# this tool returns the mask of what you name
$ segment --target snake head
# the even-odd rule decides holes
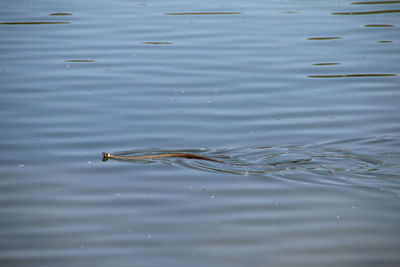
[[[102,161],[106,161],[110,158],[109,155],[111,154],[104,152],[102,152],[102,157],[103,155]]]

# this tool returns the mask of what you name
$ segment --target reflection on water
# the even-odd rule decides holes
[[[172,42],[143,42],[143,44],[153,44],[157,45],[162,44],[175,44]]]
[[[379,24],[366,24],[368,25],[364,25],[364,27],[394,27],[394,25]]]
[[[38,21],[34,22],[0,22],[0,25],[34,25],[51,24],[68,24],[71,22],[41,22]]]
[[[397,76],[397,74],[345,74],[341,75],[311,75],[307,77],[316,78],[346,78],[363,77],[384,77],[393,76]]]
[[[394,10],[390,9],[392,10],[385,10],[369,11],[351,12],[337,12],[331,13],[334,15],[368,15],[379,14],[396,13],[400,13],[400,10]]]
[[[332,62],[331,63],[327,62],[328,63],[315,63],[312,65],[317,66],[323,66],[328,65],[326,66],[333,65],[338,65],[342,63],[338,63]]]
[[[353,2],[352,4],[368,5],[369,4],[373,5],[374,4],[393,4],[400,3],[400,1],[370,1],[366,2]]]
[[[74,14],[72,13],[50,13],[47,15],[54,16],[70,16]]]
[[[309,37],[311,38],[307,38],[307,40],[329,40],[340,39],[343,37]]]
[[[240,12],[179,12],[175,13],[165,13],[165,15],[232,15],[243,14]]]
[[[66,60],[63,62],[97,62],[95,60],[83,59],[78,59],[74,60]]]

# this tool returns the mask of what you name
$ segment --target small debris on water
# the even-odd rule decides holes
[[[19,163],[18,168],[24,168],[25,166],[25,164],[20,164]]]
[[[70,16],[74,14],[70,13],[61,12],[59,13],[51,13],[47,15],[54,16]]]
[[[96,62],[96,60],[90,59],[72,59],[70,60],[65,60],[64,62],[79,63],[83,63],[87,62],[85,63],[92,62]]]

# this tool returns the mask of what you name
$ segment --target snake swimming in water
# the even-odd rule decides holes
[[[107,161],[108,159],[127,160],[141,160],[152,159],[175,158],[197,159],[201,160],[208,161],[237,166],[242,166],[247,164],[240,164],[227,162],[209,157],[199,155],[195,154],[180,152],[174,152],[154,154],[149,155],[135,156],[128,156],[118,155],[102,152],[102,157],[103,155],[102,161]],[[312,159],[301,159],[297,160],[293,160],[284,162],[279,162],[271,163],[268,165],[275,166],[282,166],[296,164],[306,163],[312,161]]]
[[[197,159],[215,162],[222,163],[227,163],[225,162],[208,157],[189,153],[163,153],[150,155],[136,156],[128,156],[116,155],[104,152],[102,152],[103,157],[101,161],[106,161],[109,159],[133,160],[157,159],[164,158],[171,158],[173,157],[178,158]]]

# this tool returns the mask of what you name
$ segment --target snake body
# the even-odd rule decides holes
[[[189,153],[163,153],[150,155],[136,156],[128,156],[116,155],[104,152],[102,152],[103,157],[102,160],[105,161],[109,159],[133,160],[157,159],[164,158],[171,158],[173,157],[178,158],[197,159],[215,162],[221,163],[225,163],[225,162],[208,157]]]

